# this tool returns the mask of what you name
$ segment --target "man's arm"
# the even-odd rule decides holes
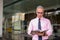
[[[27,31],[28,34],[32,36],[31,32],[32,30],[32,21],[30,21]]]
[[[48,21],[47,26],[48,32],[47,30],[45,34],[49,36],[51,36],[53,32],[53,28],[50,21]]]

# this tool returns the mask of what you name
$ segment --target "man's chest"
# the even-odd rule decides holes
[[[47,30],[47,22],[46,21],[42,21],[40,22],[41,28],[42,31]],[[35,30],[39,30],[38,27],[38,21],[34,21],[33,23],[32,21],[32,29]]]

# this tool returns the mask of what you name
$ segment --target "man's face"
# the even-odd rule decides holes
[[[42,8],[37,8],[36,11],[37,17],[41,18],[42,16],[43,18],[44,10],[43,8]]]

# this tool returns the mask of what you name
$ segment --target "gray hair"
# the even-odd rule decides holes
[[[38,5],[36,9],[39,8],[45,9],[44,8],[44,7],[40,5],[39,6]]]

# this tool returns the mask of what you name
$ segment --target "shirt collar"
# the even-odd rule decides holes
[[[41,20],[45,17],[41,17],[40,20]],[[35,18],[40,19],[38,17]]]

